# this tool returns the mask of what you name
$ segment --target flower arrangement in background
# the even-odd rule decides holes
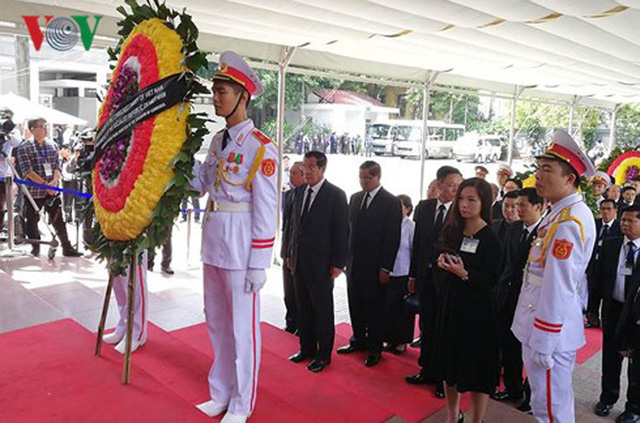
[[[627,181],[632,179],[640,174],[640,152],[634,150],[622,151],[618,151],[616,150],[612,153],[613,159],[610,163],[607,163],[606,173],[614,177],[617,185],[622,185]],[[618,154],[613,156],[617,152]]]

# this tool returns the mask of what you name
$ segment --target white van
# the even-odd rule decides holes
[[[458,139],[454,151],[455,159],[459,162],[464,161],[478,163],[486,163],[495,162],[499,160],[502,153],[503,138],[498,135],[481,135],[475,132],[471,132]]]
[[[390,154],[404,158],[409,157],[419,158],[422,142],[422,132],[423,122],[419,120],[395,120],[387,122],[372,124],[370,129],[373,140],[373,152],[377,155]],[[426,145],[425,158],[453,158],[453,148],[457,139],[464,134],[464,126],[457,124],[447,124],[441,121],[428,121],[429,135]]]

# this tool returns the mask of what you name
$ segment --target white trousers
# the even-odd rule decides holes
[[[576,351],[553,354],[554,366],[548,370],[537,364],[533,360],[533,349],[523,344],[522,349],[524,364],[532,391],[531,404],[534,416],[538,423],[575,423],[574,393],[572,387],[572,374],[576,359]]]
[[[146,341],[148,316],[147,265],[148,259],[146,250],[142,256],[142,260],[139,260],[135,277],[135,288],[133,334],[133,340],[142,342]],[[128,268],[124,275],[116,276],[113,282],[113,290],[115,295],[120,317],[117,325],[115,331],[119,333],[125,333],[127,321],[128,275]]]
[[[217,402],[229,404],[228,411],[236,415],[249,416],[253,411],[256,401],[261,352],[260,317],[260,302],[258,293],[245,293],[246,270],[230,270],[204,264],[204,297],[205,315],[214,353],[214,361],[208,377],[211,398]]]

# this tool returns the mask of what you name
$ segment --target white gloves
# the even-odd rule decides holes
[[[542,367],[547,370],[551,369],[554,365],[554,361],[551,355],[545,354],[540,353],[536,351],[534,351],[532,357],[534,362]]]
[[[248,269],[245,281],[245,292],[250,293],[256,293],[265,285],[266,281],[266,273],[264,269]]]

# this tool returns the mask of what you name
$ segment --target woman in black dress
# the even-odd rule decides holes
[[[435,348],[430,363],[435,375],[445,382],[448,414],[447,423],[455,423],[458,419],[458,412],[460,404],[460,393],[471,391],[473,422],[480,423],[485,413],[489,397],[498,383],[499,360],[497,320],[491,293],[494,285],[498,279],[502,261],[500,240],[490,227],[491,186],[480,178],[472,178],[464,181],[459,187],[452,209],[442,230],[439,242],[439,254],[434,278],[438,295],[438,308],[436,318]]]

